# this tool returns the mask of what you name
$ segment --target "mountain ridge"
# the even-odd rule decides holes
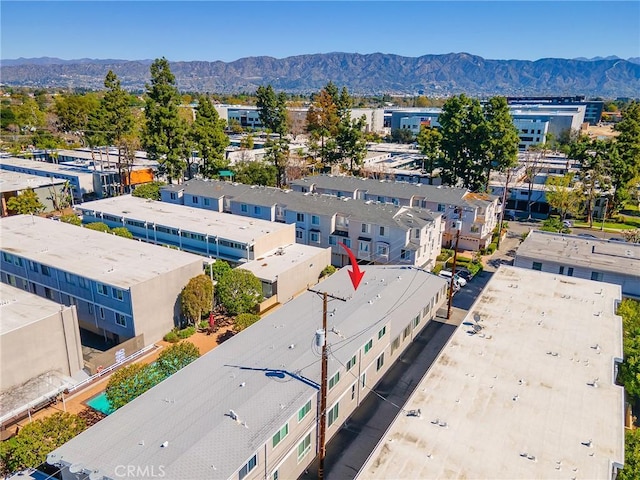
[[[637,97],[640,90],[640,63],[616,58],[574,59],[546,58],[535,60],[493,60],[466,53],[454,53],[413,57],[382,53],[362,54],[335,52],[324,54],[305,54],[282,58],[259,56],[242,58],[231,62],[215,61],[181,61],[169,62],[180,91],[193,91],[226,93],[251,92],[261,85],[271,84],[276,90],[306,94],[318,91],[330,80],[340,86],[346,86],[352,94],[422,94],[439,96],[462,93],[473,95],[579,95],[613,97],[624,96]],[[5,85],[81,89],[102,89],[105,74],[111,69],[118,75],[124,88],[140,91],[149,80],[149,66],[152,60],[87,59],[65,60],[48,57],[36,59],[10,59],[0,61],[0,77]]]

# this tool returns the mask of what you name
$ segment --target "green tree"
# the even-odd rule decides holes
[[[154,61],[150,67],[151,77],[151,83],[146,85],[146,102],[145,113],[146,123],[143,131],[142,142],[143,147],[147,152],[149,159],[156,160],[160,163],[160,169],[162,174],[166,175],[171,184],[173,179],[182,180],[186,166],[186,158],[189,153],[186,147],[184,123],[180,118],[178,108],[181,103],[181,98],[175,83],[175,78],[170,69],[169,62],[163,57]]]
[[[288,123],[286,100],[286,94],[283,92],[277,95],[270,84],[266,87],[262,86],[258,87],[256,94],[257,100],[256,104],[260,120],[266,130],[270,132],[278,134],[281,139],[286,134],[288,129],[287,121]]]
[[[484,168],[487,156],[487,125],[479,100],[470,98],[463,94],[450,98],[446,101],[439,117],[442,137],[441,144],[444,155],[441,171],[441,176],[444,184],[455,186],[460,183],[465,187],[475,191],[486,186],[485,176],[486,172]]]
[[[570,230],[564,226],[563,222],[559,218],[551,217],[544,220],[540,229],[540,230],[558,233],[569,233]]]
[[[256,185],[275,186],[277,182],[278,171],[273,165],[259,161],[242,161],[235,164],[234,172],[235,180],[238,182],[251,185]]]
[[[393,142],[405,144],[411,143],[415,141],[415,137],[413,133],[410,129],[400,128],[391,130],[391,139]]]
[[[635,480],[640,478],[640,429],[636,428],[634,429],[625,431],[625,458],[624,467],[617,475],[616,480]]]
[[[430,174],[429,183],[433,184],[433,170],[441,165],[443,153],[441,146],[442,136],[436,128],[430,127],[423,125],[417,137],[417,142],[420,147],[422,153],[425,157],[423,164],[423,169]]]
[[[260,320],[260,316],[256,314],[248,313],[243,313],[238,315],[237,315],[234,322],[236,331],[239,332],[247,328],[259,320]]]
[[[614,128],[620,134],[616,137],[614,147],[615,151],[610,157],[610,172],[612,184],[615,190],[614,197],[614,209],[617,211],[628,197],[630,188],[633,187],[633,182],[640,174],[640,102],[636,101],[630,103],[622,112],[622,119]]]
[[[25,130],[32,131],[45,125],[45,113],[40,108],[35,99],[31,97],[26,97],[20,105],[13,107],[13,111],[15,116],[16,121],[21,128]]]
[[[593,224],[593,212],[595,200],[600,194],[601,190],[608,190],[608,184],[607,165],[609,156],[610,146],[609,142],[601,140],[592,140],[585,136],[581,136],[572,146],[570,150],[570,157],[580,161],[580,175],[583,193],[586,200],[586,213],[590,228]]]
[[[87,129],[90,116],[96,112],[101,104],[96,94],[90,93],[84,94],[76,94],[62,95],[55,98],[54,111],[57,117],[57,123],[58,127],[61,131],[68,132],[83,131]]]
[[[158,181],[155,181],[137,186],[132,193],[132,196],[140,198],[144,198],[154,200],[160,200],[161,196],[160,192],[161,188],[167,184],[164,182]]]
[[[191,128],[191,137],[198,152],[201,160],[199,171],[200,174],[207,178],[212,178],[216,176],[220,170],[226,169],[230,163],[225,157],[225,150],[230,142],[228,137],[224,132],[226,123],[224,119],[220,119],[218,114],[208,96],[204,95],[200,97],[198,105],[196,108],[196,118]]]
[[[116,371],[110,378],[105,391],[106,398],[111,406],[115,411],[159,383],[163,378],[153,365],[136,363],[122,368]]]
[[[217,285],[217,296],[218,300],[224,307],[230,315],[238,315],[242,313],[253,313],[263,299],[261,282],[252,272],[241,269],[233,269],[224,274]]]
[[[335,141],[327,141],[334,138],[337,133],[339,124],[341,120],[338,107],[339,97],[337,89],[333,83],[329,82],[318,94],[314,96],[313,101],[307,112],[307,130],[313,142],[320,142],[317,148],[319,154],[324,165],[332,164],[335,159]]]
[[[276,186],[280,188],[286,183],[285,175],[286,169],[289,159],[290,150],[289,149],[289,143],[286,138],[280,138],[273,140],[269,138],[265,144],[266,151],[264,157],[265,161],[270,162],[276,170]]]
[[[218,259],[211,264],[205,265],[205,275],[212,277],[214,281],[218,282],[224,274],[232,269],[229,264],[229,263],[223,260]],[[213,272],[210,271],[213,270]]]
[[[29,188],[21,192],[16,196],[10,198],[7,202],[7,209],[18,214],[36,214],[45,210],[45,206],[41,202],[33,189]]]
[[[180,297],[182,314],[186,317],[189,322],[195,325],[201,320],[203,313],[211,310],[213,298],[213,284],[207,275],[201,274],[191,279],[183,289]]]
[[[189,341],[184,341],[170,346],[162,351],[155,363],[155,367],[164,378],[168,377],[200,357],[199,348]]]
[[[340,122],[336,136],[336,140],[337,153],[341,161],[348,160],[350,173],[354,173],[354,167],[361,166],[367,152],[366,140],[364,136],[365,120],[365,116],[352,120],[349,113]]]
[[[117,236],[130,239],[133,239],[133,234],[125,227],[116,227],[111,230],[111,233]]]
[[[101,222],[93,222],[85,225],[85,228],[105,233],[110,233],[110,228],[105,223]]]
[[[518,131],[515,126],[505,97],[492,97],[484,106],[485,125],[487,137],[484,146],[486,154],[483,159],[482,166],[482,173],[485,191],[488,191],[488,184],[492,170],[503,172],[510,168],[516,166],[518,158],[518,150],[519,140]]]
[[[72,214],[61,215],[60,220],[61,222],[70,224],[78,226],[81,226],[82,222],[80,218],[76,215]]]
[[[559,213],[563,221],[568,215],[576,215],[580,210],[582,203],[582,196],[579,190],[574,188],[572,184],[573,174],[570,173],[563,176],[549,176],[546,182],[546,190],[545,194],[548,204]]]
[[[0,474],[8,475],[14,472],[30,467],[36,467],[45,462],[48,454],[76,436],[86,429],[86,422],[76,415],[65,412],[57,412],[50,416],[36,420],[25,425],[16,436],[0,444],[1,469]]]

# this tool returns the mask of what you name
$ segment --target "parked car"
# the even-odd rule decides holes
[[[577,236],[585,238],[597,239],[598,237],[594,235],[585,233],[579,233]]]
[[[627,241],[623,238],[621,237],[612,237],[608,239],[608,241],[613,242],[625,242]]]
[[[463,267],[461,268],[456,268],[456,274],[468,282],[473,278],[473,276],[469,270]]]
[[[568,228],[572,228],[573,227],[573,223],[569,220],[565,220],[562,222],[564,227]]]
[[[462,287],[466,286],[467,282],[464,278],[461,277],[456,273],[454,277],[454,283],[461,287]],[[439,274],[438,275],[449,280],[451,279],[452,273],[450,270],[441,270]]]

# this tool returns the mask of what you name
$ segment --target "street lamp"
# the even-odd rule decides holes
[[[447,319],[450,319],[451,315],[452,301],[453,293],[455,278],[455,271],[457,258],[458,246],[460,232],[462,228],[462,221],[458,220],[456,222],[456,238],[454,251],[454,255],[452,267],[452,273],[449,288],[449,294],[447,314]],[[461,213],[458,217],[461,218]]]

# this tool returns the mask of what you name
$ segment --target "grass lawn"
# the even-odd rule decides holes
[[[608,222],[604,222],[604,230],[611,230],[615,231],[622,230],[629,230],[637,228],[640,228],[640,222],[632,222],[635,224],[624,223]],[[589,228],[589,224],[586,222],[574,221],[573,223],[574,227]],[[594,221],[593,224],[592,229],[596,230],[600,230],[602,226],[602,221]]]

